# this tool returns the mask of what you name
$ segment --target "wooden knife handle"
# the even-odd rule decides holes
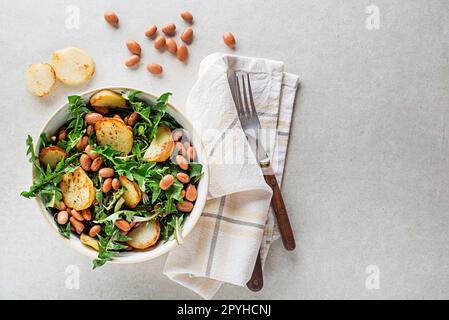
[[[288,250],[294,250],[296,246],[293,232],[282,196],[276,177],[273,175],[263,175],[268,185],[272,188],[273,192],[271,203],[274,210],[281,237],[284,247]]]
[[[262,266],[261,262],[260,251],[259,251],[253,271],[250,279],[246,284],[248,288],[252,291],[259,291],[262,289],[263,285],[263,277]]]

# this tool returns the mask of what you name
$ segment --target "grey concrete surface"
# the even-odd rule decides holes
[[[272,246],[265,271],[265,287],[260,293],[253,293],[244,288],[226,285],[217,294],[217,299],[312,299],[449,298],[449,14],[449,2],[444,0],[388,1],[384,0],[258,1],[143,1],[49,1],[1,0],[0,5],[0,44],[1,150],[0,298],[47,299],[121,299],[198,298],[195,294],[167,279],[162,273],[165,257],[137,265],[109,265],[92,272],[90,260],[65,246],[43,220],[33,200],[22,199],[17,195],[30,184],[30,166],[26,161],[24,141],[28,132],[35,137],[49,115],[65,101],[67,95],[104,85],[137,86],[158,93],[169,90],[174,93],[172,101],[181,108],[197,75],[198,66],[203,57],[215,51],[230,52],[221,42],[221,31],[235,32],[238,43],[237,54],[277,59],[285,62],[286,70],[300,76],[301,88],[297,99],[283,193],[297,237],[298,249],[292,253],[284,251],[280,242]],[[24,74],[27,64],[49,60],[52,51],[69,45],[78,46],[91,54],[97,63],[95,77],[87,84],[76,88],[58,85],[49,97],[42,99],[33,98],[24,88]],[[195,39],[190,48],[190,61],[184,66],[168,54],[157,54],[143,34],[144,27],[154,23],[158,25],[173,21],[182,26],[178,13],[186,8],[195,15]],[[143,44],[143,62],[159,61],[165,66],[165,75],[159,79],[148,74],[143,65],[136,71],[125,70],[122,62],[128,54],[123,41],[133,37]],[[365,26],[367,5],[376,5],[380,11],[380,29],[368,30]],[[65,28],[66,9],[71,4],[80,9],[80,29]],[[80,289],[66,288],[66,268],[71,265],[79,266]],[[372,290],[366,288],[367,268],[371,265],[378,266],[380,289]],[[102,13],[109,9],[119,12],[121,28],[115,31],[103,22]]]

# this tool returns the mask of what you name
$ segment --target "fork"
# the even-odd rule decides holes
[[[271,202],[277,221],[284,247],[288,250],[294,250],[296,246],[292,228],[278,183],[270,164],[270,159],[262,145],[259,142],[259,138],[258,134],[261,129],[261,125],[257,113],[254,102],[249,74],[246,75],[246,85],[244,74],[241,79],[243,89],[241,91],[239,80],[235,71],[231,75],[230,84],[231,90],[236,106],[238,116],[245,134],[251,147],[255,153],[257,160],[263,171],[264,177],[267,183],[273,189],[273,196]]]

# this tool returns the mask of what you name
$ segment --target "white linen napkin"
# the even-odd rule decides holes
[[[249,73],[254,100],[262,127],[262,143],[270,156],[275,174],[281,184],[293,109],[298,83],[298,76],[283,72],[284,64],[277,61],[215,53],[208,56],[201,62],[198,79],[190,92],[186,105],[186,112],[201,136],[203,145],[208,156],[210,178],[208,199],[202,215],[196,226],[181,245],[173,249],[168,256],[164,269],[164,274],[174,281],[192,290],[204,298],[209,299],[213,297],[223,282],[244,286],[251,276],[259,248],[263,264],[271,242],[278,238],[275,221],[270,204],[272,191],[265,181],[261,170],[250,148],[242,131],[227,79],[228,69],[243,73]]]

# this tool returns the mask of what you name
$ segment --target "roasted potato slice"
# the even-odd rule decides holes
[[[106,118],[95,123],[95,128],[97,143],[101,146],[110,145],[114,149],[118,151],[122,152],[123,155],[127,155],[132,149],[133,143],[133,135],[132,131],[121,121],[117,119],[113,118]]]
[[[119,94],[113,91],[109,90],[101,90],[92,95],[90,99],[90,104],[94,107],[106,107],[110,109],[126,109],[127,107],[126,100]]]
[[[136,249],[145,249],[150,247],[156,244],[159,238],[160,234],[160,224],[156,221],[148,221],[150,222],[145,222],[136,228],[130,231],[126,236],[133,238],[127,242],[130,246]]]
[[[126,190],[124,194],[123,193],[123,198],[125,201],[125,205],[129,208],[134,208],[137,206],[141,199],[141,191],[136,182],[129,179],[125,176],[120,176],[119,179],[121,184]]]
[[[152,162],[162,162],[167,160],[170,156],[174,148],[175,144],[172,135],[171,131],[168,127],[164,126],[159,126],[157,130],[156,136],[150,144],[143,157],[143,161]]]
[[[97,239],[95,239],[86,234],[82,233],[80,236],[80,240],[83,244],[91,247],[97,251],[99,251],[99,247]]]
[[[91,206],[95,198],[95,190],[92,181],[81,167],[77,167],[75,171],[67,173],[63,175],[59,184],[59,188],[61,189],[63,196],[63,200],[65,204],[69,207],[79,211],[86,209]]]
[[[58,50],[53,53],[51,65],[55,71],[57,79],[68,85],[78,85],[86,82],[93,76],[95,69],[95,64],[92,58],[87,53],[80,49],[75,47],[69,47]]]
[[[36,96],[41,97],[48,95],[50,91],[54,85],[56,81],[56,75],[54,70],[51,65],[43,63],[36,64],[32,64],[28,66],[26,74],[26,86],[30,93]]]
[[[45,167],[43,168],[47,168],[48,164],[53,170],[59,162],[66,157],[66,152],[61,148],[57,146],[49,146],[42,149],[39,154],[39,159],[40,163]]]

